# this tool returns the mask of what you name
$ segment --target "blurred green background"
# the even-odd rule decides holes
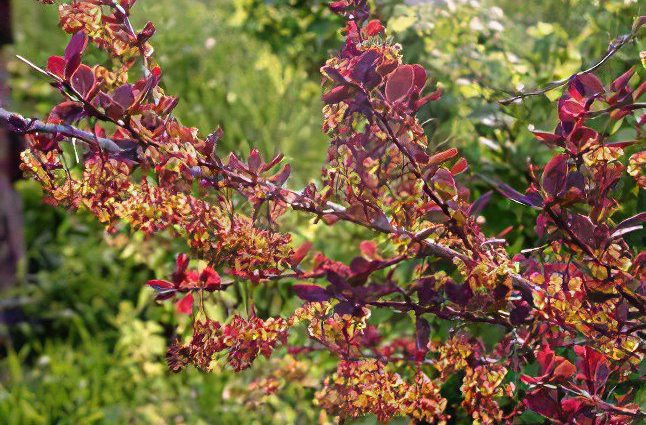
[[[311,404],[316,380],[334,363],[326,357],[311,370],[312,382],[288,388],[258,404],[249,402],[244,392],[249,382],[262,373],[267,362],[258,361],[253,368],[237,376],[225,370],[208,376],[192,370],[174,376],[167,372],[163,358],[167,343],[177,328],[186,329],[186,318],[177,318],[171,306],[156,306],[143,284],[149,277],[166,277],[175,246],[171,239],[144,240],[141,236],[107,235],[91,218],[43,206],[38,188],[31,182],[19,182],[17,188],[23,198],[27,251],[18,285],[0,296],[0,423],[5,424],[211,424],[305,424],[330,421]],[[637,0],[438,0],[378,1],[372,3],[392,34],[403,45],[407,61],[422,63],[445,92],[443,99],[424,110],[423,119],[432,118],[426,129],[434,147],[450,144],[459,147],[472,164],[468,179],[476,197],[488,189],[486,177],[495,177],[524,189],[527,161],[542,162],[548,151],[530,137],[528,125],[551,130],[556,123],[554,106],[550,103],[560,91],[502,109],[496,102],[506,90],[545,84],[594,64],[615,36],[629,32],[634,17],[641,14]],[[320,129],[320,93],[318,68],[340,42],[339,22],[319,0],[140,0],[133,11],[137,25],[151,19],[159,29],[152,40],[168,92],[182,97],[177,116],[206,133],[221,124],[225,132],[223,148],[246,154],[253,145],[266,154],[284,152],[293,163],[292,187],[317,179],[328,144]],[[58,29],[56,8],[28,0],[13,1],[16,43],[5,54],[20,54],[41,65],[64,48],[67,37]],[[43,116],[58,98],[47,83],[16,60],[10,60],[12,106],[24,115]],[[286,223],[298,240],[309,239],[330,256],[348,260],[367,233],[349,226],[333,230],[296,216]],[[484,211],[491,234],[513,225],[511,252],[533,245],[533,213],[497,196]],[[261,313],[288,314],[296,305],[286,285],[261,289],[256,299]],[[641,45],[630,45],[602,69],[604,82],[638,62]],[[644,207],[643,195],[634,192],[625,195],[627,211]],[[235,306],[237,294],[231,291],[222,302]],[[526,415],[520,423],[540,423],[536,416]],[[326,244],[326,234],[337,237],[334,244]],[[457,414],[454,423],[467,423]],[[373,417],[357,423],[375,423]]]

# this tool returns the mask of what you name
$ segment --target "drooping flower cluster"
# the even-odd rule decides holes
[[[444,424],[447,417],[444,413],[447,401],[439,394],[439,388],[423,372],[418,372],[413,378],[411,384],[406,383],[399,375],[388,371],[385,365],[376,360],[348,361],[343,360],[339,364],[336,373],[325,380],[323,389],[315,395],[318,404],[330,412],[336,413],[343,417],[355,418],[369,413],[376,415],[379,420],[383,422],[390,420],[393,416],[402,415],[433,423]]]
[[[217,356],[222,353],[226,355],[226,360],[234,371],[240,371],[249,367],[259,354],[268,358],[279,344],[285,344],[287,339],[289,326],[288,321],[282,318],[271,318],[263,320],[256,316],[245,319],[236,314],[227,324],[223,325],[218,322],[207,319],[203,321],[197,319],[194,324],[193,335],[189,343],[185,344],[175,341],[169,348],[167,355],[167,360],[171,370],[177,372],[190,364],[204,371],[210,371],[213,367],[213,362],[217,360]]]
[[[245,159],[220,151],[221,128],[204,137],[197,129],[184,126],[171,114],[179,99],[161,89],[162,73],[149,42],[156,29],[150,22],[137,32],[129,19],[135,0],[70,0],[59,6],[60,24],[71,37],[62,55],[50,57],[44,68],[29,64],[52,80],[64,98],[43,121],[27,119],[0,108],[0,123],[27,136],[28,146],[22,156],[22,168],[44,188],[47,203],[88,210],[113,231],[126,227],[152,237],[163,232],[183,239],[190,253],[178,255],[172,277],[148,281],[160,301],[180,296],[175,308],[193,319],[192,336],[171,344],[166,358],[172,371],[191,365],[208,372],[225,362],[236,372],[248,368],[259,355],[267,357],[287,343],[288,331],[303,322],[309,344],[287,347],[290,357],[325,351],[338,359],[337,370],[326,378],[316,396],[318,406],[345,419],[372,413],[385,422],[398,415],[430,423],[446,423],[452,410],[481,424],[505,423],[528,408],[555,423],[623,424],[645,417],[624,389],[635,376],[643,359],[645,252],[639,252],[625,239],[642,228],[646,213],[633,215],[623,206],[617,187],[633,184],[635,192],[644,188],[643,115],[638,116],[646,87],[633,68],[606,85],[593,73],[621,47],[639,35],[646,18],[638,19],[630,34],[615,40],[597,66],[532,94],[566,86],[557,106],[559,124],[553,132],[534,131],[536,138],[557,152],[546,165],[529,167],[529,188],[523,193],[502,182],[494,187],[508,199],[537,210],[536,245],[510,258],[502,238],[485,236],[477,219],[492,196],[491,191],[474,200],[463,181],[469,165],[456,148],[438,149],[428,138],[416,113],[442,95],[440,90],[427,88],[428,75],[422,65],[404,63],[402,51],[379,20],[372,19],[366,0],[331,1],[330,9],[345,19],[343,47],[322,66],[324,131],[331,139],[320,187],[312,182],[300,191],[286,188],[291,169],[280,154],[264,160],[254,148]],[[292,248],[291,235],[280,232],[279,218],[293,209],[330,225],[346,220],[383,236],[359,244],[360,255],[345,263],[311,251],[311,241]],[[249,290],[246,313],[231,313],[222,323],[211,319],[205,306],[213,292],[225,290],[237,281],[241,287],[288,279],[298,281],[292,291],[307,303],[287,318],[259,318]],[[300,380],[307,368],[289,361],[285,368],[253,382],[250,391],[273,395],[289,379]],[[451,406],[439,392],[455,378],[460,382],[460,401]],[[484,344],[469,324],[486,324],[502,336]],[[410,323],[408,329],[374,321],[381,309]],[[108,54],[108,62],[91,65],[85,63],[87,49],[97,48]],[[189,256],[207,263],[198,269],[190,268]],[[511,377],[521,375],[522,384],[514,385]],[[527,372],[538,363],[538,377]],[[448,329],[449,338],[438,339]]]

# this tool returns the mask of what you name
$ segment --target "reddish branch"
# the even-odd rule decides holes
[[[407,238],[422,245],[426,255],[432,255],[450,261],[458,258],[466,263],[470,263],[472,259],[444,245],[429,240],[420,235],[415,234],[405,229],[392,226],[384,226],[377,223],[367,223],[347,213],[346,207],[327,201],[320,207],[317,201],[308,198],[303,199],[302,192],[281,188],[262,178],[252,178],[224,167],[213,162],[208,162],[203,165],[213,168],[219,172],[247,187],[252,187],[256,185],[263,186],[275,197],[289,204],[293,209],[311,213],[320,217],[328,214],[332,214],[343,220],[360,225],[381,233],[391,234]],[[113,141],[109,139],[98,137],[93,134],[70,125],[58,124],[48,124],[36,119],[28,119],[0,107],[0,120],[23,133],[32,134],[41,133],[58,134],[77,139],[110,152],[119,153],[122,149]],[[520,291],[531,299],[531,292],[536,289],[535,285],[518,274],[512,273],[510,277],[516,289]]]

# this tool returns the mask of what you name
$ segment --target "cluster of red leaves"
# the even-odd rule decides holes
[[[611,375],[616,371],[604,355],[589,347],[575,346],[574,350],[578,359],[576,367],[566,358],[556,355],[548,346],[544,346],[537,352],[536,357],[541,369],[542,375],[537,377],[522,375],[521,380],[530,386],[530,390],[524,400],[524,405],[559,424],[594,424],[598,423],[594,417],[602,415],[604,424],[625,424],[631,422],[639,408],[636,404],[627,404],[625,396],[617,397],[619,404],[614,405],[604,401],[607,383]],[[594,412],[604,412],[599,415]]]
[[[544,167],[530,166],[529,187],[523,194],[500,182],[495,188],[507,198],[537,210],[536,234],[540,245],[509,257],[504,239],[484,235],[477,219],[492,195],[491,191],[474,200],[461,178],[469,166],[456,149],[435,150],[416,116],[419,109],[441,97],[441,90],[428,88],[428,74],[421,65],[404,63],[400,46],[393,43],[381,21],[372,18],[366,0],[333,1],[329,8],[345,19],[343,47],[322,67],[324,112],[323,131],[331,138],[321,188],[312,183],[298,191],[285,187],[291,170],[280,155],[265,160],[253,149],[246,158],[218,152],[221,129],[203,138],[196,128],[185,127],[171,114],[179,99],[165,94],[149,41],[155,32],[152,23],[135,32],[129,18],[135,0],[72,0],[59,6],[61,27],[72,36],[62,56],[52,56],[44,69],[31,65],[49,77],[65,99],[52,109],[45,122],[27,119],[0,109],[0,120],[11,129],[28,135],[28,148],[22,155],[24,171],[42,184],[49,203],[88,210],[114,231],[126,224],[150,237],[164,232],[184,239],[192,257],[208,263],[198,271],[189,268],[189,255],[179,254],[171,279],[149,281],[159,301],[182,295],[176,310],[193,316],[193,333],[186,344],[176,340],[168,350],[168,365],[176,372],[190,364],[208,372],[222,359],[237,371],[247,368],[261,354],[268,358],[298,322],[305,322],[311,345],[287,347],[288,353],[305,357],[313,351],[325,350],[339,359],[337,370],[326,379],[316,398],[320,406],[343,419],[373,413],[384,422],[395,416],[408,416],[417,421],[443,423],[451,418],[439,389],[454,377],[461,379],[461,402],[450,411],[461,410],[479,424],[510,423],[527,408],[556,423],[620,424],[644,417],[627,390],[643,358],[645,252],[636,252],[623,237],[642,228],[646,215],[623,212],[616,186],[637,183],[636,191],[644,189],[646,156],[639,148],[646,116],[637,117],[646,83],[634,88],[635,72],[631,69],[606,86],[591,71],[572,75],[557,106],[559,122],[554,132],[535,132],[536,138],[557,152]],[[288,318],[259,318],[250,299],[246,318],[236,313],[222,323],[210,319],[203,304],[212,292],[225,290],[233,282],[262,284],[283,279],[321,282],[294,284],[294,293],[307,303]],[[279,218],[291,209],[304,212],[329,225],[345,220],[383,235],[360,245],[361,254],[347,264],[310,252],[311,242],[292,249],[291,236],[280,232]],[[505,332],[491,350],[464,328],[444,341],[431,340],[431,327],[444,321],[488,324]],[[390,335],[368,323],[375,308],[413,319],[408,333]],[[271,394],[301,369],[289,369],[255,382],[251,390]],[[84,54],[92,45],[108,54],[109,62],[92,66],[84,63]],[[606,129],[620,127],[630,140],[614,141]],[[537,363],[541,368],[540,376],[527,376],[527,367]],[[635,37],[646,19],[638,19],[629,37]],[[513,384],[510,371],[522,376],[522,385]]]

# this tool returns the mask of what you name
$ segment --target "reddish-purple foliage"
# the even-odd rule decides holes
[[[236,371],[248,368],[259,354],[269,357],[280,345],[288,345],[288,330],[300,322],[305,324],[312,345],[286,347],[290,354],[304,356],[322,349],[339,358],[338,366],[315,395],[318,405],[343,418],[373,413],[383,422],[401,414],[420,422],[449,421],[447,402],[439,390],[451,377],[460,375],[462,400],[460,407],[479,424],[510,423],[527,408],[556,423],[625,424],[644,417],[629,391],[616,394],[616,385],[627,387],[643,358],[645,252],[634,252],[623,236],[643,228],[644,212],[617,223],[617,185],[636,181],[636,191],[646,187],[646,155],[635,147],[643,138],[644,115],[636,117],[646,82],[634,89],[634,68],[606,85],[589,69],[537,92],[515,96],[514,100],[566,85],[557,105],[559,122],[554,131],[535,131],[535,138],[555,150],[552,159],[542,167],[529,167],[530,186],[522,193],[502,182],[495,187],[504,197],[537,210],[536,233],[541,245],[510,256],[504,238],[484,235],[477,218],[492,196],[490,191],[474,201],[461,176],[469,167],[456,148],[435,152],[415,115],[423,106],[440,98],[441,91],[428,87],[426,70],[419,64],[404,64],[399,47],[390,42],[381,21],[371,19],[366,0],[333,1],[329,8],[345,18],[345,44],[323,67],[324,131],[331,140],[320,188],[312,183],[297,192],[286,187],[291,169],[280,154],[265,160],[255,149],[244,159],[217,151],[221,129],[202,139],[197,130],[183,126],[171,113],[178,100],[160,89],[161,70],[151,58],[150,40],[156,30],[150,22],[138,33],[128,19],[135,0],[75,0],[60,7],[61,26],[72,36],[63,56],[52,56],[43,70],[66,100],[53,108],[46,122],[30,120],[0,109],[0,118],[12,130],[28,134],[29,147],[22,155],[24,171],[40,182],[50,203],[89,210],[112,229],[122,222],[151,236],[164,230],[186,239],[192,257],[209,263],[197,271],[189,267],[189,255],[180,253],[171,279],[148,281],[159,301],[181,295],[176,310],[194,316],[193,334],[189,342],[174,341],[168,352],[169,367],[176,372],[190,364],[207,371],[223,358]],[[234,279],[257,285],[284,279],[317,281],[293,285],[294,294],[306,302],[288,318],[259,318],[250,301],[246,319],[235,313],[224,324],[210,319],[200,300],[211,292],[226,290]],[[346,264],[311,251],[311,242],[293,248],[290,235],[279,232],[279,218],[290,209],[305,212],[331,226],[343,220],[373,230],[376,238],[360,243],[358,256]],[[490,350],[463,325],[442,341],[432,333],[436,321],[496,326],[506,335]],[[407,335],[383,335],[367,321],[375,309],[386,309],[412,318]],[[62,159],[62,145],[71,137],[81,142],[82,167],[72,174]],[[631,130],[631,140],[615,142],[592,121],[599,120]],[[93,47],[109,53],[111,67],[83,64],[83,53]],[[632,33],[613,45],[599,66],[640,30],[641,18]],[[134,65],[144,66],[139,80],[129,81]],[[396,270],[412,267],[412,278],[404,280]],[[276,380],[267,380],[267,393],[277,391]],[[526,372],[532,363],[541,368],[533,377]],[[520,374],[522,384],[517,387],[510,376]],[[239,199],[248,200],[249,209],[240,206]]]

